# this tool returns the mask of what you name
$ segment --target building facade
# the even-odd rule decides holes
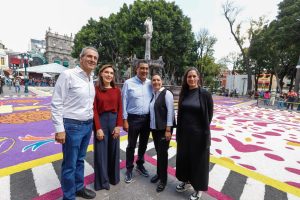
[[[228,91],[232,91],[236,90],[237,91],[239,95],[246,95],[247,93],[248,79],[248,75],[240,75],[233,72],[233,73],[227,75],[226,85],[226,89],[230,90]],[[252,76],[252,88],[254,88],[254,76]]]
[[[46,36],[45,40],[46,42],[46,46],[45,57],[48,63],[57,63],[63,65],[63,66],[73,68],[75,65],[75,59],[71,57],[71,53],[73,44],[73,39],[72,34],[70,37],[66,35],[60,35],[57,33],[52,33],[50,27],[48,31],[46,31]]]
[[[0,75],[4,75],[4,70],[7,70],[9,66],[8,61],[8,56],[6,52],[6,50],[4,44],[3,45],[0,41]]]
[[[41,53],[43,54],[45,52],[46,48],[46,41],[44,40],[31,39],[30,42],[30,51],[33,52],[37,53]]]

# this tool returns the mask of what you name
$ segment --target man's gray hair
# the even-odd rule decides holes
[[[98,53],[97,49],[91,46],[86,46],[88,47],[84,47],[81,52],[79,56],[81,59],[84,55],[85,56],[87,50],[92,50],[96,52],[97,52],[98,57],[99,57],[99,53]]]

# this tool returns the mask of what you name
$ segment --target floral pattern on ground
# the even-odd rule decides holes
[[[300,113],[268,109],[249,106],[245,107],[230,106],[215,104],[214,116],[211,127],[212,139],[211,154],[221,159],[226,158],[227,161],[254,171],[282,182],[284,182],[296,187],[300,188],[300,165],[295,158],[299,157],[300,153]]]

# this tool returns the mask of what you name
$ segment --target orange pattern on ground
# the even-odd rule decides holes
[[[31,122],[35,122],[45,120],[50,120],[51,118],[51,112],[48,110],[44,110],[46,111],[31,111],[19,113],[14,113],[0,116],[0,123],[15,124],[19,124]]]
[[[2,101],[6,104],[13,103],[35,103],[42,102],[40,100],[30,99],[13,99],[11,100]]]

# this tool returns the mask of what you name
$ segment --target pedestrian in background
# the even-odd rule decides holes
[[[11,89],[12,83],[12,79],[10,78],[8,78],[8,85],[10,91]]]
[[[138,157],[136,161],[136,169],[142,176],[148,177],[149,173],[144,166],[144,155],[147,148],[147,145],[150,132],[150,118],[149,109],[150,103],[152,96],[152,90],[151,81],[147,78],[149,71],[149,66],[145,60],[139,60],[136,67],[136,76],[133,77],[125,81],[122,90],[123,116],[123,128],[128,134],[128,144],[126,150],[126,167],[127,169],[124,182],[128,183],[132,182],[132,172],[134,165],[134,154],[138,136],[139,138]]]
[[[277,108],[282,109],[284,108],[284,104],[285,100],[284,94],[281,92],[282,93],[278,93],[277,102]]]
[[[168,173],[167,174],[168,162],[168,151],[172,133],[174,118],[174,105],[173,94],[168,90],[162,86],[163,82],[159,73],[152,76],[151,82],[152,80],[153,95],[152,99],[150,103],[150,127],[152,134],[157,155],[157,168],[156,175],[152,177],[151,182],[155,184],[158,180],[160,181],[156,189],[157,192],[160,192],[164,190],[167,183],[167,179]]]
[[[0,75],[0,94],[4,93],[3,92],[4,81]]]
[[[291,110],[293,110],[294,104],[295,101],[297,97],[297,94],[293,89],[291,90],[287,93],[287,111],[291,105]]]
[[[75,196],[76,196],[88,199],[92,199],[96,196],[95,192],[86,188],[84,184],[84,160],[91,136],[93,125],[93,104],[95,96],[95,88],[93,82],[93,75],[92,73],[96,66],[98,58],[98,53],[96,49],[92,47],[84,47],[80,54],[80,66],[66,70],[60,74],[54,89],[51,106],[52,112],[52,118],[56,133],[54,138],[57,142],[62,144],[62,148],[63,158],[61,174],[61,183],[64,200],[75,200]]]
[[[177,145],[176,168],[176,177],[181,182],[176,188],[176,192],[182,192],[188,189],[192,185],[194,189],[194,193],[190,195],[190,200],[199,200],[203,191],[208,191],[209,172],[209,168],[210,146],[211,142],[210,125],[213,115],[213,101],[210,93],[200,87],[200,75],[197,69],[193,67],[187,69],[184,75],[183,82],[179,98],[178,108],[177,129],[176,135]]]
[[[266,93],[265,91],[263,96],[264,100],[264,105],[265,105],[269,106],[270,104],[270,91],[266,91]]]
[[[115,185],[119,183],[120,179],[120,129],[122,126],[122,108],[121,93],[120,89],[116,87],[114,79],[115,78],[114,74],[115,72],[113,66],[108,64],[109,65],[103,65],[99,71],[97,84],[95,88],[96,94],[94,104],[94,121],[95,125],[94,150],[94,160],[95,180],[94,185],[96,191],[103,189],[110,190],[110,184]]]
[[[15,91],[16,93],[20,93],[20,82],[18,78],[16,78],[14,82],[15,87]]]

